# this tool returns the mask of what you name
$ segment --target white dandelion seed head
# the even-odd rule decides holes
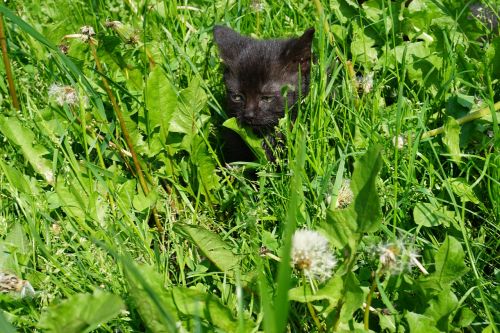
[[[89,41],[92,37],[96,35],[96,34],[93,27],[88,25],[86,26],[82,26],[80,29],[80,36],[81,40],[85,42]]]
[[[72,106],[78,105],[80,98],[76,90],[71,86],[63,86],[55,83],[50,86],[48,91],[48,95],[55,100],[58,105],[63,106],[66,104]],[[85,107],[88,105],[88,101],[85,95],[83,98],[83,103]]]
[[[105,26],[108,28],[114,29],[118,29],[122,27],[123,27],[123,23],[119,21],[109,21],[109,20],[105,22]]]
[[[257,0],[253,0],[251,4],[251,8],[256,12],[260,12],[264,10],[264,5],[261,1]]]
[[[419,254],[410,246],[406,246],[401,240],[397,240],[399,241],[378,246],[376,252],[379,256],[379,261],[383,269],[392,273],[393,274],[398,274],[407,271],[411,270],[413,266],[418,266],[421,271],[423,267],[418,260]]]
[[[357,75],[356,78],[356,83],[359,90],[364,93],[368,93],[372,91],[373,89],[373,82],[374,74],[375,73],[371,72],[364,76],[362,75]]]
[[[318,280],[319,282],[323,282],[330,278],[336,265],[337,261],[330,248],[328,240],[318,232],[304,229],[295,232],[292,241],[292,248],[291,255],[293,266],[303,271],[308,278]]]
[[[402,135],[398,135],[400,136],[394,137],[392,139],[392,144],[399,150],[403,149],[405,147],[407,139]]]
[[[347,207],[353,202],[354,198],[354,194],[351,188],[351,180],[349,179],[344,179],[338,194],[335,206],[335,208],[343,209]]]

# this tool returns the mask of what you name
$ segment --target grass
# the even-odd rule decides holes
[[[468,5],[446,0],[395,1],[371,0],[359,5],[352,1],[195,1],[191,2],[75,1],[12,1],[0,6],[19,109],[9,96],[9,81],[0,80],[0,153],[0,271],[23,279],[12,292],[0,293],[0,331],[108,332],[175,331],[216,332],[351,331],[473,331],[498,332],[499,284],[500,157],[499,153],[500,31],[484,18],[471,16]],[[226,24],[244,34],[260,38],[297,36],[310,27],[316,28],[310,93],[299,106],[294,127],[286,119],[279,125],[287,143],[276,164],[264,162],[225,164],[221,128],[225,120],[222,69],[211,33],[214,24]],[[332,278],[324,283],[309,280],[288,264],[294,231],[303,228],[317,230],[327,237],[339,262]],[[350,179],[354,200],[346,209],[334,206],[346,179]],[[83,42],[80,27],[91,25],[97,34]],[[499,1],[485,2],[484,12],[498,13]],[[413,252],[427,272],[408,266]],[[36,294],[23,297],[20,292],[27,293],[27,280]],[[394,256],[394,261],[384,261],[383,253]],[[69,50],[66,55],[59,50],[62,43]]]

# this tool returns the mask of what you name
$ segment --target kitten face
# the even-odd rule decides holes
[[[278,124],[279,119],[284,116],[285,108],[290,108],[297,102],[299,95],[306,96],[309,86],[309,76],[311,57],[311,45],[314,29],[309,29],[301,37],[297,38],[278,40],[258,40],[242,36],[227,27],[215,26],[214,31],[214,37],[225,65],[224,77],[227,90],[227,106],[230,115],[237,117],[240,123],[252,127],[258,134],[264,134]]]

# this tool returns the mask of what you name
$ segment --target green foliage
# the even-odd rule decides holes
[[[89,332],[117,316],[124,308],[124,305],[120,297],[112,294],[100,291],[97,291],[92,294],[76,294],[56,305],[51,307],[48,311],[43,313],[40,322],[40,326],[51,332],[65,332],[69,333],[84,332]]]
[[[285,332],[359,331],[416,332],[498,331],[498,248],[500,207],[499,102],[500,82],[500,37],[492,19],[500,9],[499,0],[479,4],[483,14],[474,14],[471,3],[443,0],[387,1],[383,0],[279,1],[192,1],[185,3],[166,1],[74,1],[48,0],[7,2],[0,7],[21,110],[13,110],[5,80],[0,82],[0,273],[18,280],[0,280],[0,331],[119,332]],[[212,36],[213,24],[224,24],[255,38],[297,36],[309,27],[315,27],[310,93],[296,108],[296,115],[279,122],[285,148],[276,164],[267,162],[260,137],[224,112],[223,70]],[[290,265],[294,231],[302,228],[322,231],[338,261],[330,279],[319,283]],[[228,164],[220,146],[227,145],[223,127],[236,132],[255,154],[257,162]],[[78,101],[61,103],[49,92],[54,85],[74,94]],[[125,120],[122,125],[102,80],[105,76]],[[96,32],[91,43],[82,39],[80,27],[90,24]],[[149,192],[139,183],[138,168],[142,169]],[[28,283],[36,290],[33,298],[26,297]],[[164,229],[157,230],[154,214]],[[426,131],[439,128],[441,135]],[[127,134],[133,149],[124,142]],[[103,66],[99,71],[95,56]]]

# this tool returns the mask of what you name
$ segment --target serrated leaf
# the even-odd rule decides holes
[[[85,221],[86,216],[87,208],[89,204],[89,199],[87,194],[83,191],[79,185],[73,186],[66,186],[63,180],[56,182],[55,192],[56,191],[59,201],[59,205],[63,207],[64,211],[70,216],[76,219],[81,221]]]
[[[121,311],[125,309],[125,305],[119,296],[110,293],[97,291],[92,294],[76,294],[56,305],[51,307],[41,315],[40,326],[52,332],[69,333],[80,333],[89,332],[119,315]]]
[[[453,292],[449,289],[445,289],[435,296],[429,301],[429,307],[425,310],[424,315],[428,317],[433,319],[436,323],[436,328],[442,331],[449,332],[449,317],[454,311],[458,305],[458,301],[456,297]]]
[[[182,287],[173,287],[172,292],[174,302],[180,314],[194,318],[202,318],[212,325],[221,329],[225,332],[237,332],[239,327],[239,323],[228,308],[221,303],[216,297],[207,293],[194,289]],[[251,331],[256,326],[246,319],[243,324],[242,331],[247,332]]]
[[[156,190],[152,189],[146,197],[141,189],[133,198],[132,203],[134,208],[139,211],[143,211],[150,208],[151,207],[153,207],[158,199],[158,194]]]
[[[378,173],[382,165],[381,149],[378,145],[369,148],[367,152],[356,161],[352,179],[350,185],[354,195],[354,200],[347,208],[341,209],[336,209],[331,205],[328,209],[326,222],[321,225],[334,245],[340,249],[347,245],[354,246],[353,243],[358,239],[361,234],[367,232],[369,233],[377,231],[381,226],[381,221],[382,215],[376,183]]]
[[[342,277],[338,276],[334,276],[324,285],[320,287],[317,291],[313,292],[309,284],[302,286],[290,289],[288,293],[289,300],[304,303],[312,302],[322,300],[328,300],[332,304],[336,304],[342,295],[343,286],[343,282]]]
[[[28,182],[25,178],[26,176],[14,167],[7,164],[0,160],[0,168],[10,184],[20,192],[27,194],[32,194],[32,192]]]
[[[472,188],[465,179],[461,178],[448,178],[446,181],[448,182],[453,192],[464,202],[471,202],[475,204],[479,204],[480,202],[474,192]]]
[[[147,86],[145,94],[145,99],[148,111],[148,124],[151,131],[158,126],[160,126],[160,135],[163,142],[165,141],[169,128],[172,117],[177,107],[177,95],[171,83],[167,78],[162,70],[161,66],[156,66],[154,70],[149,75],[147,82]]]
[[[201,112],[205,107],[207,102],[207,97],[205,91],[201,88],[199,79],[194,79],[187,88],[182,91],[179,96],[176,110],[173,114],[171,118],[169,130],[175,132],[188,134],[188,136],[192,136],[197,133],[204,123],[208,121],[208,116],[202,117]]]
[[[179,223],[174,224],[174,231],[179,233],[193,242],[211,262],[215,264],[221,271],[226,272],[230,271],[238,265],[239,259],[231,250],[231,246],[222,240],[219,235],[201,227]]]
[[[16,333],[16,331],[14,327],[8,322],[4,315],[4,312],[1,308],[0,310],[0,331],[6,333]]]
[[[356,277],[353,272],[350,272],[344,276],[344,304],[341,311],[341,320],[347,323],[348,321],[352,320],[354,312],[361,307],[364,301],[364,294]]]
[[[407,312],[404,317],[408,324],[410,333],[440,333],[441,331],[435,327],[436,323],[433,319],[423,315],[412,312]]]
[[[468,269],[465,264],[465,254],[459,241],[452,236],[448,236],[438,250],[435,257],[435,271],[429,275],[420,279],[419,282],[424,288],[428,288],[440,290],[448,288],[451,284],[457,280],[468,271]]]
[[[473,322],[476,317],[476,315],[473,311],[468,308],[464,307],[461,307],[458,311],[457,316],[456,316],[458,319],[456,325],[459,327],[465,327],[469,326]]]
[[[17,118],[0,116],[0,132],[13,144],[19,147],[23,155],[37,173],[39,174],[50,184],[54,184],[54,175],[52,169],[52,165],[51,161],[43,157],[44,155],[48,154],[48,150],[41,145],[36,143],[37,141],[33,132],[29,129],[23,126]]]
[[[447,120],[444,126],[443,143],[444,143],[451,158],[456,163],[460,162],[461,158],[461,154],[459,145],[460,141],[460,126],[457,121],[457,120],[452,117],[447,117]]]
[[[126,277],[130,287],[129,292],[133,301],[133,303],[144,323],[151,332],[156,333],[173,333],[178,331],[174,324],[180,320],[177,314],[177,310],[173,301],[171,289],[164,288],[164,278],[156,271],[152,267],[146,266],[138,266],[130,262],[125,262],[126,273]]]
[[[211,191],[219,187],[220,185],[219,181],[219,177],[216,172],[216,162],[213,156],[210,152],[205,141],[202,137],[198,136],[192,139],[191,153],[190,155],[191,161],[195,167],[198,175],[198,179],[201,184],[202,191],[206,196],[210,196],[212,201],[216,201],[216,199],[211,195]]]
[[[228,128],[232,130],[238,134],[245,142],[252,151],[260,161],[266,161],[266,155],[265,151],[262,147],[263,139],[254,134],[251,129],[246,128],[239,125],[236,118],[233,117],[227,120],[223,123],[223,126]]]
[[[444,206],[438,204],[432,203],[417,203],[414,208],[413,213],[414,220],[417,225],[428,227],[433,227],[443,225],[448,228],[450,224],[454,222],[454,211],[447,210]]]

